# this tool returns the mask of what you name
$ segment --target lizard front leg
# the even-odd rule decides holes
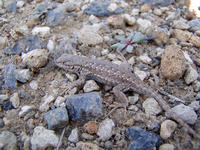
[[[125,108],[125,111],[128,105],[128,100],[126,96],[123,92],[124,91],[126,91],[128,87],[126,87],[128,86],[124,84],[120,84],[118,85],[113,88],[113,92],[114,94],[121,103],[115,106],[114,107],[106,116],[107,117],[117,109],[120,108]]]
[[[86,79],[86,75],[80,75],[80,78],[79,76],[78,80],[75,81],[68,85],[67,86],[64,91],[60,94],[61,96],[65,93],[70,91],[69,90],[73,89],[72,88],[81,86],[85,83]]]

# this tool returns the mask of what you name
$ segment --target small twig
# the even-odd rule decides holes
[[[61,147],[63,137],[65,132],[66,128],[64,128],[60,137],[59,141],[57,145],[56,150],[59,150],[60,145]]]
[[[166,96],[175,101],[181,102],[185,104],[185,103],[186,102],[181,99],[166,92],[162,90],[158,90],[159,92],[160,93]]]

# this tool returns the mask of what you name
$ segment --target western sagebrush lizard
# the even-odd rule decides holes
[[[162,108],[162,109],[168,113],[169,117],[175,120],[176,121],[185,128],[187,129],[187,132],[199,138],[199,137],[192,128],[173,112],[172,111],[169,105],[162,99],[161,95],[152,88],[148,86],[134,74],[133,74],[129,68],[130,67],[123,67],[125,66],[115,64],[108,61],[102,60],[92,59],[85,57],[74,55],[68,54],[64,54],[56,60],[56,65],[62,68],[67,71],[77,74],[80,78],[68,86],[66,90],[68,90],[76,86],[79,86],[84,84],[88,76],[90,76],[103,83],[107,85],[113,86],[113,92],[118,99],[125,102],[124,107],[128,106],[128,100],[126,96],[123,92],[130,90],[137,92],[139,94],[144,94],[150,97],[153,97],[159,104]]]

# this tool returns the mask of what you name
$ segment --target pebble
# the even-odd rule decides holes
[[[54,96],[50,95],[46,95],[41,99],[41,103],[39,109],[41,112],[45,112],[48,111],[50,106],[49,106],[51,102],[53,102],[55,100]]]
[[[78,128],[74,128],[71,132],[71,133],[68,138],[68,142],[69,141],[73,143],[77,143],[79,140],[78,132]]]
[[[53,40],[49,40],[47,44],[47,50],[48,48],[49,52],[53,52],[53,51],[55,48],[55,44]]]
[[[8,43],[8,39],[9,38],[5,37],[0,36],[0,50],[4,49]]]
[[[3,0],[0,0],[0,6],[1,10],[4,4]]]
[[[16,66],[12,64],[8,64],[5,68],[4,73],[4,83],[3,87],[7,89],[16,89],[17,87],[17,81],[15,76],[16,72]]]
[[[193,87],[195,91],[195,92],[199,92],[200,90],[200,81],[197,81],[197,80],[193,82]],[[0,99],[1,99],[1,98],[0,97]]]
[[[56,107],[65,106],[65,98],[60,96],[58,96],[55,101],[54,104]]]
[[[33,28],[31,32],[32,32],[33,35],[38,35],[42,37],[46,37],[46,36],[50,35],[50,27],[37,27],[37,26]]]
[[[155,8],[153,11],[154,14],[158,16],[161,16],[163,12],[162,11],[161,9]]]
[[[5,150],[18,150],[17,143],[17,138],[12,132],[6,131],[2,131],[0,135],[0,149]]]
[[[107,10],[111,12],[115,12],[116,11],[118,7],[116,3],[112,3],[108,6]]]
[[[100,147],[98,145],[88,142],[83,142],[81,141],[77,143],[76,146],[76,150],[78,149],[79,150],[100,150]]]
[[[111,137],[113,133],[113,129],[115,126],[114,122],[110,119],[105,119],[107,120],[102,121],[99,126],[97,134],[102,141],[106,141],[107,140],[111,138],[109,137]]]
[[[45,149],[52,147],[55,148],[57,145],[59,141],[59,137],[57,136],[53,130],[50,130],[46,129],[42,126],[38,126],[34,128],[34,132],[31,138],[30,144],[31,142],[31,148],[32,150]]]
[[[197,119],[197,115],[194,110],[190,107],[183,104],[180,104],[172,108],[172,111],[178,116],[182,119],[189,124],[195,124],[195,123]]]
[[[190,39],[189,40],[190,44],[191,43],[196,47],[200,48],[200,37],[196,35],[192,35]]]
[[[152,24],[151,21],[147,20],[148,19],[143,19],[139,18],[139,20],[138,18],[136,22],[139,28],[138,30],[143,33],[146,33],[147,29],[151,28]]]
[[[31,73],[29,69],[17,69],[16,72],[16,76],[15,76],[17,80],[23,83],[25,83],[30,80],[31,80],[31,76],[32,77]]]
[[[127,135],[130,141],[128,148],[128,150],[135,150],[150,149],[148,150],[153,149],[157,149],[154,147],[158,147],[161,143],[161,138],[154,133],[152,133],[148,132],[141,128],[137,126],[131,126],[133,127],[129,127],[128,130]]]
[[[124,24],[124,19],[122,15],[113,15],[109,17],[106,19],[106,24],[114,28],[118,28],[119,29],[123,28]]]
[[[106,141],[104,145],[105,148],[108,149],[112,149],[113,147],[113,143],[110,141]]]
[[[125,23],[131,26],[132,26],[136,23],[136,19],[133,17],[132,17],[128,14],[124,14],[124,19]]]
[[[179,47],[175,45],[170,45],[166,47],[162,55],[161,60],[161,71],[164,77],[172,80],[176,80],[180,78],[183,74],[185,70],[186,66],[185,61],[186,61],[183,53]]]
[[[189,108],[190,107],[192,108],[196,111],[200,110],[200,102],[198,101],[193,101],[189,104]]]
[[[18,108],[20,105],[20,99],[18,95],[18,93],[15,93],[11,96],[10,101],[11,102],[13,107],[16,108]]]
[[[98,123],[97,125],[96,121],[90,121],[86,123],[83,127],[85,132],[89,133],[90,134],[96,134],[98,130]]]
[[[100,26],[99,24],[95,24],[93,25],[84,25],[80,31],[79,33],[78,31],[78,38],[83,44],[90,45],[95,45],[99,44],[103,42],[103,38],[98,34],[99,28],[100,30]]]
[[[176,20],[174,20],[173,23],[173,27],[177,29],[186,30],[190,28],[191,27],[187,24],[187,20],[180,18],[182,19]]]
[[[175,150],[175,146],[172,144],[162,144],[159,148],[159,150]]]
[[[151,98],[147,98],[143,103],[142,105],[145,110],[145,113],[151,116],[151,115],[155,115],[155,116],[161,112],[162,110],[159,105],[157,101],[155,99]]]
[[[89,17],[89,21],[94,24],[97,23],[101,22],[100,21],[99,18],[95,17],[97,16],[92,15]]]
[[[22,55],[22,60],[23,64],[24,64],[31,68],[38,68],[42,67],[46,65],[48,61],[48,55],[49,55],[47,50],[43,49],[37,49],[33,50],[27,53]]]
[[[17,1],[16,6],[18,8],[22,8],[25,4],[25,2],[21,0],[19,1]]]
[[[152,60],[146,53],[142,55],[137,58],[138,60],[146,64],[151,64],[152,62]]]
[[[33,90],[37,90],[38,88],[38,84],[36,80],[32,80],[29,84],[29,85]]]
[[[102,99],[98,92],[89,92],[91,93],[77,94],[72,96],[68,98],[67,98],[66,102],[66,106],[70,117],[71,117],[72,120],[77,121],[84,121],[84,122],[89,120],[93,120],[97,117],[99,117],[103,115],[104,111],[102,103]]]
[[[184,42],[189,41],[192,36],[192,33],[188,31],[184,31],[179,29],[174,29],[173,33],[175,38],[182,42]]]
[[[200,30],[200,19],[196,18],[188,22],[189,26],[191,27],[190,30],[195,31]]]
[[[22,107],[18,115],[20,116],[18,117],[23,117],[31,111],[35,109],[35,107],[33,106],[26,105]]]
[[[187,85],[188,84],[189,84],[195,81],[196,80],[198,80],[196,79],[200,76],[199,75],[196,69],[194,69],[190,64],[189,67],[188,67],[184,77],[184,79]]]
[[[86,133],[82,133],[81,138],[88,140],[94,140],[95,138],[95,137],[91,135]]]
[[[132,16],[138,16],[140,11],[138,8],[134,8],[131,13]]]
[[[149,4],[145,4],[141,6],[140,11],[142,13],[147,12],[151,10],[151,5]]]
[[[62,128],[66,126],[68,124],[69,120],[67,111],[65,107],[59,107],[57,108],[49,111],[44,114],[44,119],[48,127],[48,129]]]
[[[130,110],[136,112],[140,109],[138,107],[134,105],[130,105],[128,108],[128,110]]]
[[[134,94],[134,96],[130,96],[128,97],[129,103],[133,105],[137,103],[139,99],[139,94]]]
[[[168,43],[170,35],[170,31],[169,33],[168,29],[159,27],[154,27],[153,31],[151,31],[152,29],[148,31],[152,32],[153,33],[149,33],[154,38],[154,42],[155,41],[157,45],[162,45]]]
[[[177,125],[174,121],[168,120],[164,120],[166,121],[162,122],[160,130],[160,136],[164,139],[166,140],[167,139],[170,137],[171,137],[172,134],[175,130],[177,126]]]
[[[9,99],[7,98],[9,98],[7,94],[6,95],[2,94],[0,94],[0,104],[1,104],[5,103],[3,102]]]
[[[134,66],[134,71],[135,75],[137,75],[142,81],[150,74],[144,71],[139,70],[139,68],[135,67]]]
[[[99,86],[97,84],[94,80],[90,80],[86,81],[86,82],[83,88],[84,92],[90,92],[99,90]]]
[[[84,8],[84,13],[86,13],[90,15],[101,16],[107,16],[117,14],[123,13],[125,11],[121,8],[117,8],[115,9],[117,10],[113,11],[115,8],[113,7],[116,7],[114,3],[113,4],[108,0],[100,1],[102,0],[98,0],[91,2],[87,8],[85,10]],[[111,11],[108,10],[111,9]],[[110,7],[112,8],[109,8]]]

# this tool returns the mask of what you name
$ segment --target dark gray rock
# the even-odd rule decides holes
[[[16,89],[17,87],[17,81],[15,75],[16,70],[16,66],[12,64],[10,64],[5,67],[4,76],[4,83],[3,88],[10,89]]]
[[[57,108],[53,110],[51,110],[44,114],[44,119],[48,126],[48,130],[49,129],[61,128],[67,125],[69,121],[68,115],[67,111],[65,107],[60,107],[58,108]]]
[[[5,49],[4,48],[4,53],[9,55],[16,54],[20,54],[23,50],[27,50],[23,52],[26,52],[31,51],[35,49],[44,49],[46,48],[46,44],[40,39],[38,35],[33,35],[25,37],[23,40],[18,41],[13,45]]]
[[[150,4],[155,6],[156,5],[167,6],[173,3],[175,1],[173,0],[141,0],[141,3],[144,4],[145,3]]]
[[[90,15],[101,16],[107,16],[117,14],[123,13],[125,11],[121,8],[117,8],[116,11],[112,12],[111,12],[108,10],[107,9],[111,2],[107,0],[96,0],[98,1],[91,2],[91,3],[84,11],[84,13],[86,13]]]
[[[148,132],[137,126],[133,126],[133,127],[128,128],[128,132],[127,135],[130,141],[128,150],[147,150],[145,149],[152,150],[156,148],[154,147],[158,147],[161,143],[161,138],[155,134],[153,133]]]
[[[196,18],[192,20],[188,22],[188,23],[191,28],[190,30],[194,31],[194,32],[198,30],[200,30],[200,19]]]
[[[38,4],[34,10],[33,14],[33,18],[37,20],[41,20],[46,21],[49,26],[54,26],[65,23],[67,18],[66,9],[63,5],[59,5],[59,6],[55,8],[55,6],[57,6],[56,2],[53,2],[49,3],[48,1],[44,1],[44,2]]]
[[[104,111],[102,104],[102,99],[98,92],[90,92],[92,93],[87,93],[74,95],[67,99],[66,102],[66,106],[68,110],[70,116],[72,120],[79,121],[86,121],[95,119],[95,118],[103,115]]]
[[[17,5],[16,7],[17,2],[12,2],[8,7],[8,11],[11,12],[16,12],[17,10]]]
[[[11,132],[7,131],[3,131],[2,133],[1,131],[0,138],[0,149],[9,150],[18,150],[17,145],[17,137]]]

